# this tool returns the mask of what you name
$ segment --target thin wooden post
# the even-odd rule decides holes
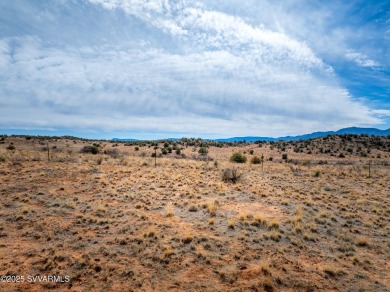
[[[263,173],[263,164],[264,160],[264,156],[262,153],[261,157],[262,171]]]
[[[157,147],[155,147],[155,166],[156,168],[156,164],[157,152]]]
[[[50,160],[50,154],[49,145],[47,141],[47,149],[48,163]]]
[[[369,174],[369,178],[371,178],[371,162],[370,160],[368,164]]]

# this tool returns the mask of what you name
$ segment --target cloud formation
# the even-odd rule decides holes
[[[354,52],[350,52],[346,54],[346,58],[356,63],[358,66],[363,67],[374,68],[378,68],[379,66],[379,64],[373,60],[370,59],[365,55],[361,53]]]
[[[270,24],[255,23],[241,11],[237,13],[216,9],[212,2],[153,0],[146,1],[128,0],[91,0],[71,3],[57,0],[47,3],[44,10],[30,3],[17,22],[28,23],[34,29],[10,29],[0,37],[0,128],[93,130],[110,132],[123,131],[134,133],[179,133],[183,135],[210,137],[254,135],[282,135],[334,129],[352,125],[363,126],[380,124],[385,110],[374,111],[363,100],[353,96],[340,82],[333,66],[327,63],[314,48],[294,34],[276,28]],[[362,53],[349,51],[343,53],[347,61],[352,61],[362,67],[378,67],[377,63]],[[26,3],[19,1],[3,10],[0,21],[9,23],[15,7]],[[85,19],[77,20],[78,8],[85,11]],[[38,13],[38,21],[29,14]],[[69,27],[61,28],[62,23],[69,23]],[[53,36],[53,27],[59,32]]]

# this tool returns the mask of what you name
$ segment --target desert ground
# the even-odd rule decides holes
[[[329,291],[390,291],[390,137],[374,138],[363,136],[334,136],[298,142],[217,144],[194,139],[176,141],[138,142],[89,141],[70,137],[20,137],[2,136],[0,142],[0,261],[0,291]],[[28,281],[29,277],[54,275],[69,279],[63,282],[47,281]],[[240,152],[248,159],[244,164],[228,160],[234,152]],[[237,171],[237,179],[232,179],[226,169]],[[256,155],[263,163],[251,163]],[[201,148],[207,149],[206,153],[198,153]]]

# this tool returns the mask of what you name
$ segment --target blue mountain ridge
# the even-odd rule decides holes
[[[386,130],[382,130],[374,128],[372,128],[348,127],[350,128],[344,128],[337,131],[314,132],[314,133],[295,136],[286,136],[274,138],[272,137],[248,136],[242,137],[236,137],[217,139],[204,139],[206,140],[220,142],[240,142],[247,141],[245,142],[264,141],[282,141],[280,140],[288,141],[305,140],[314,138],[323,137],[330,135],[337,134],[362,134],[380,136],[390,136],[390,128]],[[113,138],[112,141],[127,142],[136,141],[140,140],[134,139],[125,139]],[[167,140],[175,141],[176,140],[181,140],[178,138],[168,138]],[[163,138],[158,140],[164,140]]]
[[[254,137],[250,136],[246,137],[235,137],[223,139],[215,139],[215,141],[220,142],[237,142],[244,141],[248,142],[261,141],[282,141],[280,140],[288,141],[305,140],[314,138],[323,137],[330,135],[337,134],[363,134],[379,136],[386,136],[390,135],[390,128],[386,130],[382,130],[374,128],[367,128],[352,127],[348,128],[344,128],[337,131],[315,132],[314,133],[295,136],[286,136],[274,138],[270,137]]]

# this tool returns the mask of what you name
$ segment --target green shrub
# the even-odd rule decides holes
[[[254,154],[254,150],[250,150],[249,152],[252,156]]]
[[[178,147],[175,151],[176,154],[179,155],[181,154],[181,151]]]
[[[8,158],[4,155],[0,155],[0,162],[5,162],[7,159]]]
[[[246,156],[240,152],[235,152],[235,154],[234,152],[230,158],[231,163],[232,162],[241,163],[245,163],[247,160]]]
[[[199,151],[197,152],[201,155],[206,155],[208,153],[208,149],[205,147],[200,147]]]
[[[288,159],[288,155],[286,154],[282,154],[282,158],[283,160],[287,160]]]

